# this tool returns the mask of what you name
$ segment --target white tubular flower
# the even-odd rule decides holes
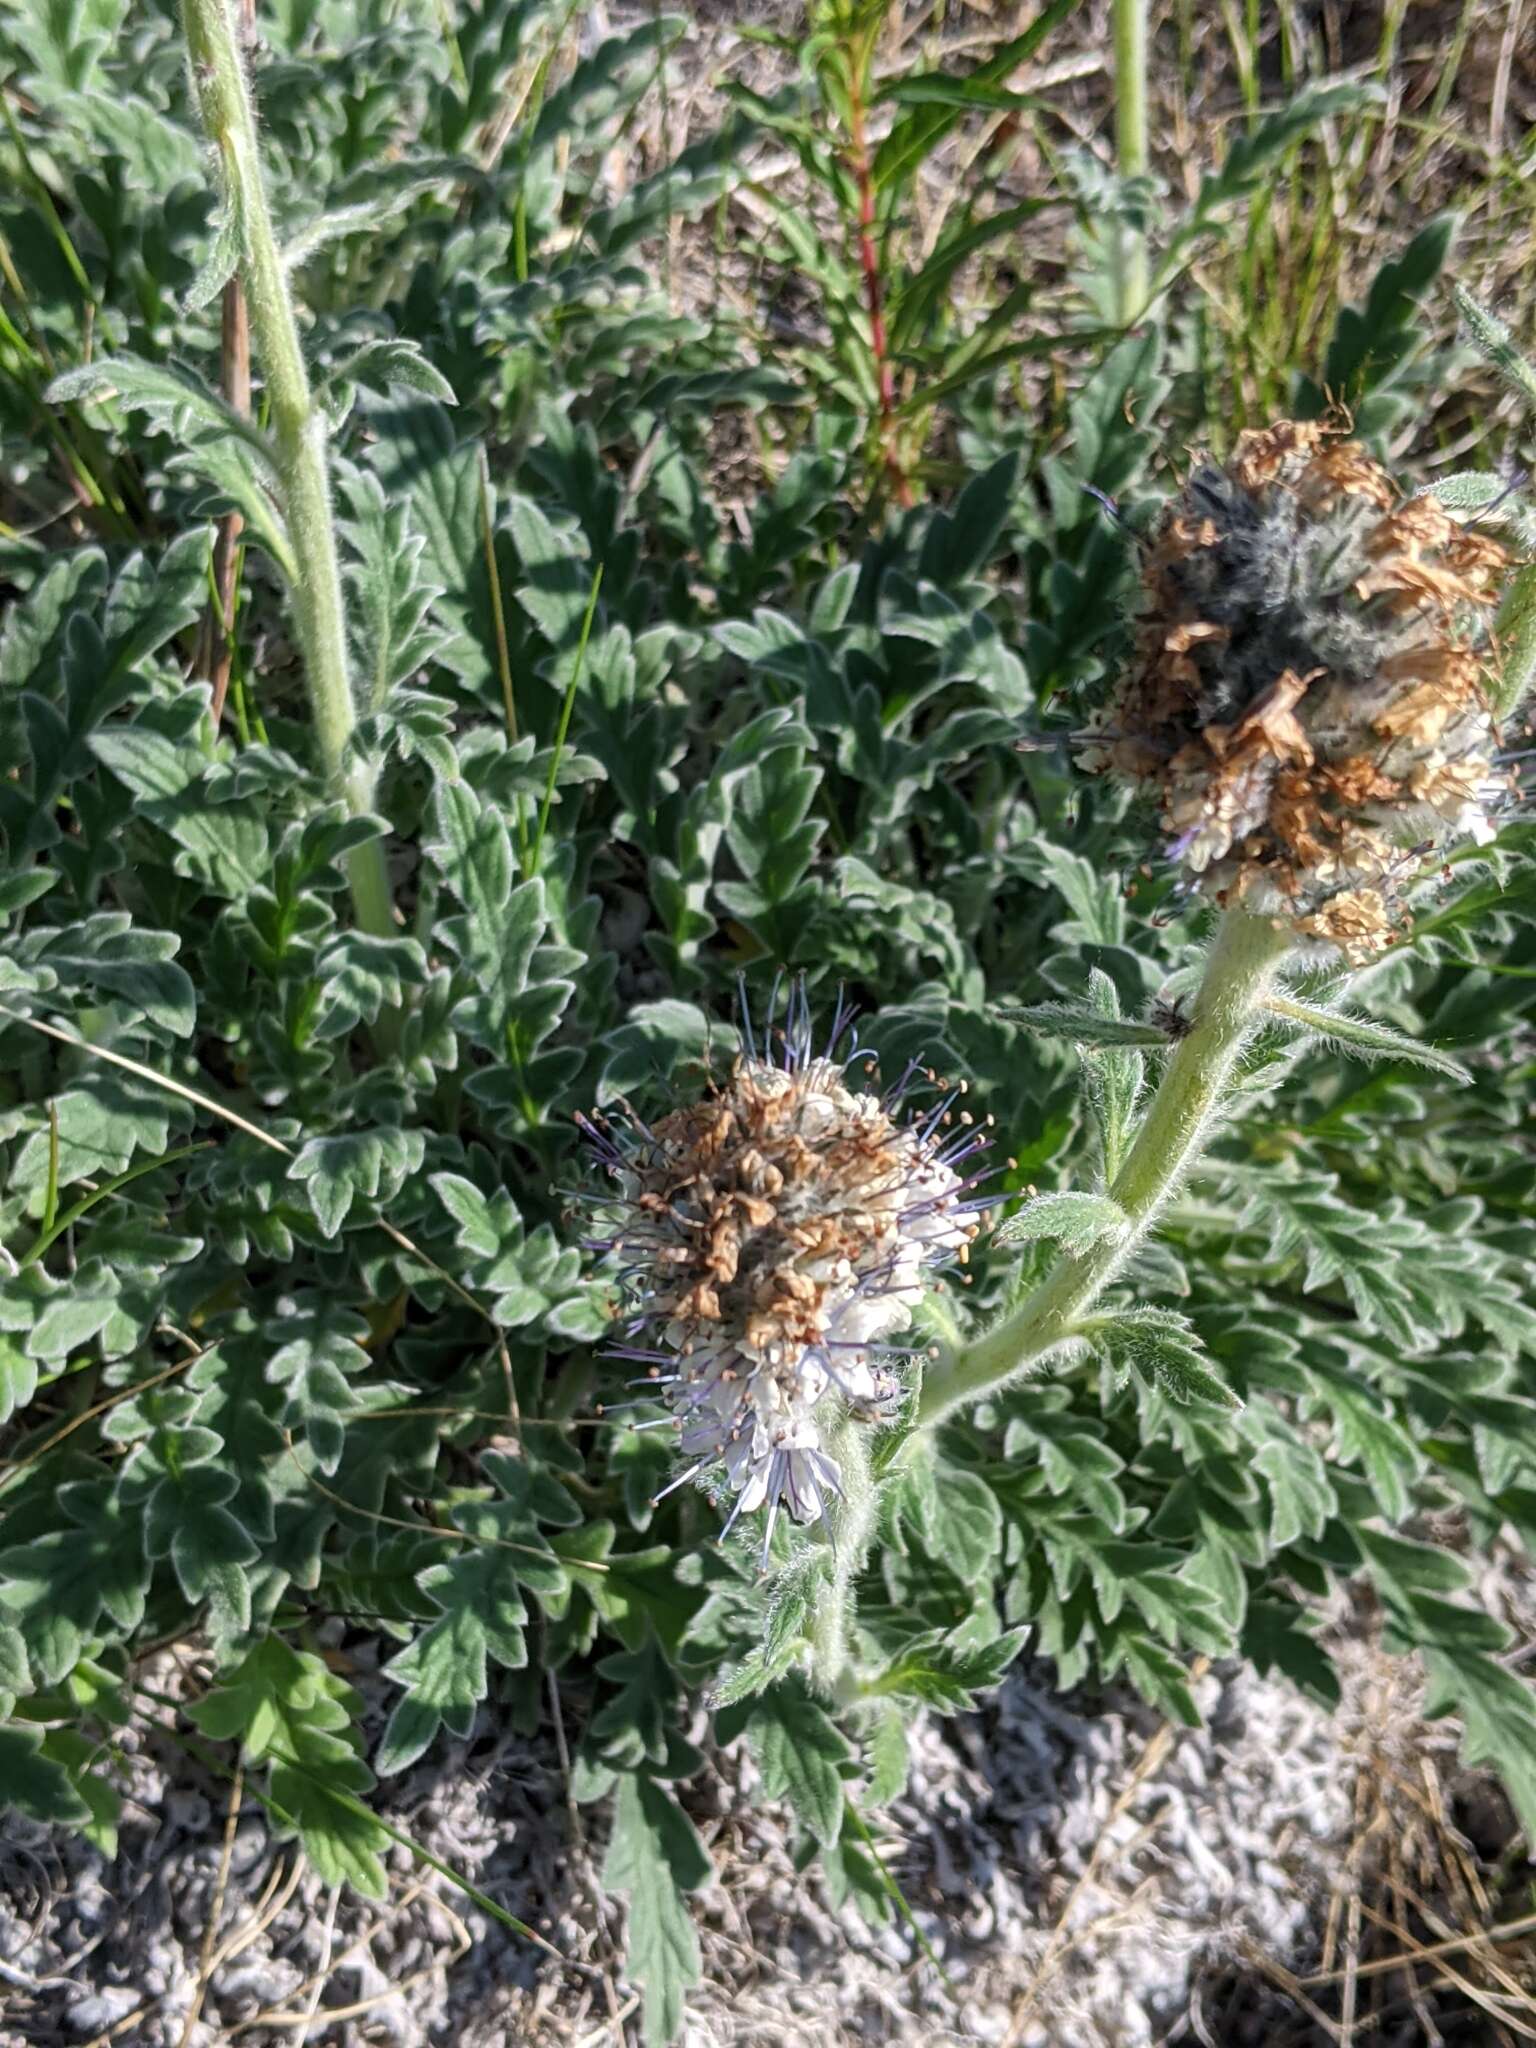
[[[589,1240],[590,1248],[621,1255],[628,1310],[616,1356],[645,1366],[644,1385],[666,1402],[685,1466],[673,1486],[719,1471],[736,1498],[728,1523],[766,1506],[765,1552],[781,1505],[802,1523],[822,1514],[842,1486],[824,1440],[828,1425],[845,1414],[873,1425],[891,1414],[903,1392],[886,1339],[905,1327],[922,1297],[926,1267],[966,1257],[983,1207],[967,1164],[989,1141],[952,1093],[919,1120],[898,1121],[916,1066],[883,1095],[855,1091],[849,1070],[873,1074],[875,1062],[851,1044],[851,1015],[841,1007],[825,1050],[814,1052],[804,994],[796,989],[784,1030],[749,1048],[703,1096],[648,1125],[632,1113],[581,1120],[615,1187],[602,1205],[612,1233]]]

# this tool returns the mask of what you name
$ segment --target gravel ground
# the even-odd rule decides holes
[[[873,1928],[795,1864],[794,1829],[783,1809],[762,1803],[743,1747],[717,1752],[684,1792],[718,1872],[695,1902],[705,1979],[691,1997],[681,2048],[1174,2048],[1309,2048],[1354,2040],[1353,2012],[1371,2048],[1485,2048],[1536,2035],[1536,1938],[1488,1944],[1478,1930],[1518,1915],[1530,1878],[1502,1792],[1457,1765],[1455,1726],[1421,1722],[1415,1665],[1383,1655],[1368,1608],[1340,1608],[1329,1635],[1344,1700],[1331,1716],[1283,1680],[1223,1666],[1196,1677],[1203,1730],[1173,1729],[1130,1695],[1059,1694],[1048,1667],[1025,1658],[978,1714],[911,1724],[909,1788],[884,1819],[880,1848],[916,1922]],[[637,2041],[637,1998],[621,1977],[622,1919],[598,1888],[600,1809],[572,1818],[553,1723],[530,1740],[486,1710],[472,1738],[378,1788],[379,1811],[550,1942],[563,1963],[511,1935],[447,1879],[396,1850],[384,1903],[327,1890],[246,1797],[230,1823],[230,1786],[202,1775],[167,1731],[148,1726],[126,1738],[119,1775],[126,1799],[118,1855],[109,1862],[78,1837],[17,1822],[0,1850],[0,2048],[265,2048],[311,2040],[336,2048],[626,2048]],[[1501,1556],[1482,1573],[1483,1602],[1536,1640],[1528,1570]],[[344,1658],[378,1735],[389,1701],[365,1643]],[[1453,1936],[1454,1972],[1396,1966],[1416,1944]],[[165,1696],[187,1682],[168,1657],[147,1678]],[[562,1701],[561,1724],[577,1728],[585,1705],[574,1689]],[[1337,1981],[1307,1993],[1294,1978],[1320,1971]]]
[[[740,1754],[717,1755],[687,1792],[720,1874],[697,1902],[707,1981],[691,2001],[685,2048],[838,2048],[889,2043],[1008,2043],[1014,2048],[1143,2048],[1178,2039],[1267,2044],[1289,2001],[1267,2005],[1253,1959],[1303,1970],[1315,1957],[1332,1884],[1355,1829],[1364,1693],[1332,1719],[1285,1684],[1238,1670],[1209,1673],[1197,1684],[1207,1730],[1173,1733],[1132,1700],[1057,1697],[1046,1670],[1024,1665],[977,1716],[913,1724],[911,1786],[889,1815],[883,1853],[943,1974],[900,1921],[874,1930],[792,1866],[792,1832],[780,1809],[752,1806],[751,1767]],[[336,2048],[601,2043],[632,2039],[632,1994],[615,1975],[618,1925],[594,1896],[592,1845],[573,1838],[553,1743],[500,1734],[488,1715],[476,1738],[382,1788],[383,1811],[586,1968],[562,1968],[506,1933],[445,1880],[399,1851],[383,1906],[326,1891],[267,1830],[252,1800],[239,1813],[221,1886],[228,1788],[189,1785],[185,1758],[152,1735],[125,1755],[128,1802],[118,1858],[109,1863],[76,1838],[20,1828],[3,1848],[0,1972],[8,1985],[4,2048],[125,2041],[137,2048],[198,2048],[322,2039]],[[1217,2034],[1199,2031],[1213,2000],[1225,2009]]]

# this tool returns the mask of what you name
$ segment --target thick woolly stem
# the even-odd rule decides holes
[[[350,680],[339,561],[327,472],[327,423],[311,392],[288,282],[276,241],[262,177],[253,107],[240,54],[237,25],[228,0],[183,0],[182,16],[201,121],[223,167],[225,201],[237,223],[241,275],[258,359],[265,377],[274,447],[296,572],[291,588],[295,628],[305,669],[315,734],[328,782],[354,816],[373,808],[372,774],[346,756],[357,718]],[[349,855],[349,879],[358,922],[368,931],[384,935],[395,930],[383,848],[375,839]]]
[[[1110,1193],[1126,1217],[1126,1229],[1081,1254],[1064,1255],[1017,1310],[968,1346],[926,1380],[920,1397],[919,1425],[929,1428],[1000,1387],[1047,1354],[1072,1339],[1084,1314],[1139,1247],[1200,1151],[1217,1116],[1235,1061],[1259,1017],[1272,977],[1291,945],[1291,934],[1246,913],[1232,910],[1224,916],[1195,1004],[1192,1027],[1171,1053],[1160,1086]]]
[[[811,1632],[811,1679],[816,1688],[829,1699],[841,1702],[853,1689],[849,1650],[854,1608],[854,1585],[865,1564],[876,1530],[878,1496],[870,1459],[868,1426],[846,1416],[828,1439],[828,1448],[839,1466],[842,1493],[831,1514],[832,1569],[818,1596]]]

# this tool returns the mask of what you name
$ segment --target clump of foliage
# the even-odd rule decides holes
[[[686,1807],[699,1703],[722,1743],[744,1737],[838,1893],[892,1912],[867,1817],[901,1788],[912,1714],[963,1710],[1029,1642],[1067,1686],[1122,1677],[1172,1716],[1194,1720],[1187,1656],[1244,1657],[1328,1698],[1335,1681],[1314,1627],[1330,1591],[1361,1576],[1529,1827],[1536,1826],[1536,1699],[1470,1595],[1467,1558],[1505,1529],[1536,1537],[1536,1317],[1528,1306],[1532,829],[1512,812],[1415,891],[1413,929],[1345,989],[1334,955],[1276,982],[1284,949],[1229,921],[1206,970],[1209,909],[1149,856],[1149,819],[1057,745],[1121,671],[1140,542],[1172,492],[1158,423],[1189,408],[1182,265],[1243,213],[1273,159],[1339,100],[1315,94],[1242,136],[1178,221],[1135,210],[1146,303],[1121,331],[1093,193],[1079,179],[1073,281],[1044,300],[1019,231],[980,179],[897,289],[881,274],[912,177],[955,134],[1025,113],[1007,81],[1066,16],[1062,6],[970,75],[874,76],[879,9],[828,8],[802,85],[637,173],[632,139],[686,24],[664,14],[572,53],[565,9],[531,0],[401,8],[369,0],[274,13],[255,58],[260,156],[223,0],[186,0],[185,14],[27,10],[4,30],[20,89],[1,204],[0,430],[6,454],[0,782],[0,1410],[0,1797],[112,1845],[120,1732],[162,1701],[151,1658],[175,1642],[194,1683],[175,1705],[191,1771],[234,1766],[327,1878],[381,1891],[390,1841],[370,1788],[492,1715],[532,1732],[557,1672],[574,1719],[573,1792],[600,1806],[650,2041],[672,2038],[698,1961],[686,1900],[711,1869]],[[612,1272],[581,1249],[579,1115],[667,1116],[730,1063],[738,978],[757,1017],[784,966],[828,1018],[846,990],[871,1060],[965,1079],[967,1113],[993,1124],[999,1230],[977,1240],[965,1278],[918,1305],[910,1361],[841,1451],[833,1525],[734,1528],[620,1400]],[[773,350],[669,291],[661,247],[713,261],[707,221],[765,131],[786,138],[849,239],[808,241],[786,208],[759,260],[825,300],[830,345]],[[1360,432],[1399,425],[1418,312],[1451,240],[1438,223],[1341,322],[1308,417],[1346,369]],[[338,1620],[392,1644],[383,1734],[319,1654],[317,1629]],[[970,320],[955,283],[1005,236],[1021,267],[1005,298]],[[1528,516],[1495,477],[1467,476],[1444,502],[1493,515],[1517,548]],[[1055,354],[1064,366],[1056,409],[1010,404],[1013,368]],[[729,449],[754,447],[750,500],[727,509]],[[1528,595],[1516,577],[1505,641],[1528,663]],[[250,408],[231,339],[246,321],[256,348]],[[1494,359],[1529,379],[1495,321],[1475,312]],[[1243,992],[1235,1008],[1196,995],[1202,971]]]

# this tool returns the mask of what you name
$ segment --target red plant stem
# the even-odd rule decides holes
[[[214,546],[213,579],[217,602],[211,602],[205,615],[196,669],[212,686],[210,709],[215,728],[221,721],[231,677],[239,543],[244,524],[242,514],[232,510],[221,517]],[[248,417],[250,410],[250,357],[249,330],[243,290],[238,279],[232,279],[224,286],[222,308],[222,380],[225,396],[235,410]]]
[[[875,190],[865,130],[862,82],[857,66],[851,66],[849,83],[850,165],[856,182],[859,203],[858,238],[879,410],[879,436],[884,464],[896,503],[905,510],[915,503],[913,488],[896,449],[896,402],[894,372],[889,356],[883,304],[883,287],[875,235],[876,221]]]
[[[232,510],[221,518],[214,546],[213,579],[216,602],[211,602],[203,620],[194,670],[211,684],[210,712],[215,730],[221,723],[232,671],[239,542],[244,525],[242,514]],[[251,360],[249,326],[244,293],[237,275],[222,288],[221,379],[226,400],[245,418],[251,412]],[[241,36],[248,49],[255,41],[255,0],[241,0],[239,12]]]

